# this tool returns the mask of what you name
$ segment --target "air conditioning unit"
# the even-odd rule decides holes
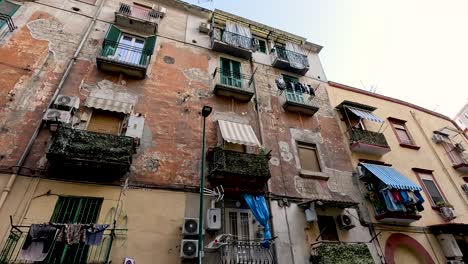
[[[434,133],[432,138],[435,143],[438,144],[442,143],[446,141],[446,137],[440,134],[436,133]]]
[[[166,14],[167,12],[167,9],[164,7],[160,6],[158,9],[159,12],[162,19]]]
[[[347,214],[342,214],[337,217],[337,222],[340,229],[343,229],[348,230],[354,228],[355,226],[351,217]]]
[[[127,256],[124,260],[123,264],[135,264],[135,260],[131,258],[128,257]]]
[[[447,206],[443,206],[445,207],[441,207],[440,210],[442,217],[446,220],[451,220],[455,218],[456,218],[455,212],[454,209],[451,208]]]
[[[210,30],[210,24],[209,24],[205,22],[201,22],[198,29],[199,29],[199,32],[203,33],[208,34]]]
[[[461,185],[462,189],[465,193],[468,193],[468,183],[464,183],[466,184]]]
[[[447,258],[451,258],[462,257],[463,255],[456,241],[454,236],[451,234],[441,234],[436,236],[442,249],[444,253]]]
[[[219,208],[209,208],[207,211],[207,229],[210,230],[220,230],[222,226],[221,225],[221,209]]]
[[[69,111],[65,111],[56,109],[47,109],[47,110],[43,117],[43,120],[48,122],[49,123],[70,123],[71,119],[71,114]]]
[[[186,239],[182,239],[181,246],[180,257],[186,259],[194,259],[198,257],[198,240]]]
[[[465,147],[460,143],[456,143],[455,146],[455,150],[460,153],[464,152],[465,151]]]
[[[184,223],[182,227],[182,234],[185,235],[198,235],[199,223],[199,219],[197,218],[184,218]]]
[[[78,97],[72,96],[62,95],[58,95],[54,103],[54,105],[58,108],[66,110],[77,109],[79,108],[80,101]]]

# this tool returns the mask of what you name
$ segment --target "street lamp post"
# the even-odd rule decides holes
[[[203,216],[204,205],[203,196],[204,191],[205,169],[205,130],[206,118],[210,115],[212,111],[212,107],[208,106],[203,106],[201,114],[202,114],[203,119],[202,142],[201,169],[199,199],[200,199],[199,210],[199,217],[198,240],[198,263],[201,264],[203,255],[203,225],[204,227]]]

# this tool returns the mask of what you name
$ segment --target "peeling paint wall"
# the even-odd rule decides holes
[[[313,100],[319,104],[320,110],[312,116],[283,111],[274,79],[283,74],[296,75],[271,67],[271,55],[255,53],[252,62],[243,59],[212,51],[209,36],[198,31],[199,22],[207,22],[211,14],[175,1],[148,2],[162,5],[167,8],[167,13],[160,23],[155,49],[145,79],[138,80],[101,71],[97,68],[96,59],[119,2],[112,0],[100,0],[94,5],[68,0],[58,3],[47,0],[42,3],[24,2],[17,14],[17,29],[0,41],[0,73],[0,88],[6,96],[0,98],[0,166],[7,168],[15,165],[40,119],[81,39],[101,1],[106,1],[63,86],[61,94],[80,97],[81,105],[78,114],[92,111],[84,106],[86,99],[91,96],[132,103],[134,113],[141,113],[145,120],[140,146],[134,156],[129,179],[130,185],[166,188],[197,187],[200,181],[202,119],[199,113],[203,105],[210,105],[215,110],[207,120],[207,148],[221,144],[216,121],[222,119],[251,125],[267,151],[271,150],[269,191],[275,199],[292,199],[291,209],[272,206],[272,225],[281,238],[276,248],[283,259],[281,263],[291,263],[291,254],[282,254],[291,250],[297,254],[296,263],[307,263],[309,254],[308,245],[314,240],[309,238],[303,211],[297,206],[297,202],[315,198],[332,199],[344,194],[353,198],[359,195],[352,177],[352,166],[343,137],[328,98],[326,78],[320,63],[318,54],[310,52],[308,57],[311,68],[305,76],[297,76],[301,82],[317,87],[317,95]],[[134,246],[124,254],[138,255],[137,250],[144,251],[137,263],[153,263],[155,252],[149,252],[148,245],[161,248],[160,254],[168,258],[167,263],[176,263],[179,228],[185,209],[198,207],[197,199],[193,197],[184,202],[179,199],[182,193],[173,194],[161,193],[153,194],[137,189],[127,200],[129,221],[136,219],[127,240]],[[227,58],[241,62],[243,74],[250,75],[255,71],[256,98],[247,103],[213,95],[213,73],[220,64],[220,58]],[[296,142],[304,142],[317,145],[322,172],[315,178],[301,176]],[[24,165],[33,169],[44,169],[48,165],[45,155],[51,134],[48,128],[43,127]],[[165,209],[161,208],[173,195],[177,201],[172,204],[176,216],[160,216]],[[63,189],[62,194],[78,194],[86,196],[91,193],[76,182],[76,191],[68,187]],[[34,193],[21,179],[14,187],[29,194]],[[8,205],[22,203],[22,198],[16,193],[7,199]],[[158,204],[145,220],[146,205],[153,204],[156,199]],[[29,213],[32,218],[39,216],[42,205],[33,208]],[[140,225],[151,225],[151,235],[146,236]],[[112,259],[116,262],[121,261],[124,255],[120,250]],[[13,210],[9,207],[0,213],[3,220]],[[163,225],[157,227],[152,220],[162,217]],[[109,186],[102,186],[103,196],[107,193]],[[285,229],[284,220],[294,228]],[[81,11],[73,11],[71,7],[77,7]]]

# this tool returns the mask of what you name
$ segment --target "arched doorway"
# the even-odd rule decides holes
[[[385,257],[388,264],[403,264],[407,263],[422,264],[435,264],[430,255],[421,244],[411,237],[401,233],[393,233],[387,240],[385,248]]]

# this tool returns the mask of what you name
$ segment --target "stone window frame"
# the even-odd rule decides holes
[[[295,139],[295,137],[292,141],[293,151],[295,158],[296,163],[296,167],[298,170],[299,176],[300,176],[304,178],[309,178],[323,180],[328,180],[329,176],[324,172],[326,170],[325,161],[320,157],[320,153],[324,152],[323,151],[321,145],[316,142],[300,139]],[[300,164],[300,159],[298,151],[298,148],[300,144],[308,145],[312,145],[315,146],[317,154],[317,159],[320,167],[322,172],[318,172],[306,170],[302,169],[301,165]]]
[[[406,124],[407,121],[405,120],[400,119],[392,117],[388,117],[388,120],[393,131],[397,139],[400,146],[403,147],[418,150],[421,148],[417,145]],[[402,141],[402,140],[397,132],[397,128],[395,128],[395,125],[398,125],[404,128],[404,130],[410,140],[410,142],[406,142]]]

